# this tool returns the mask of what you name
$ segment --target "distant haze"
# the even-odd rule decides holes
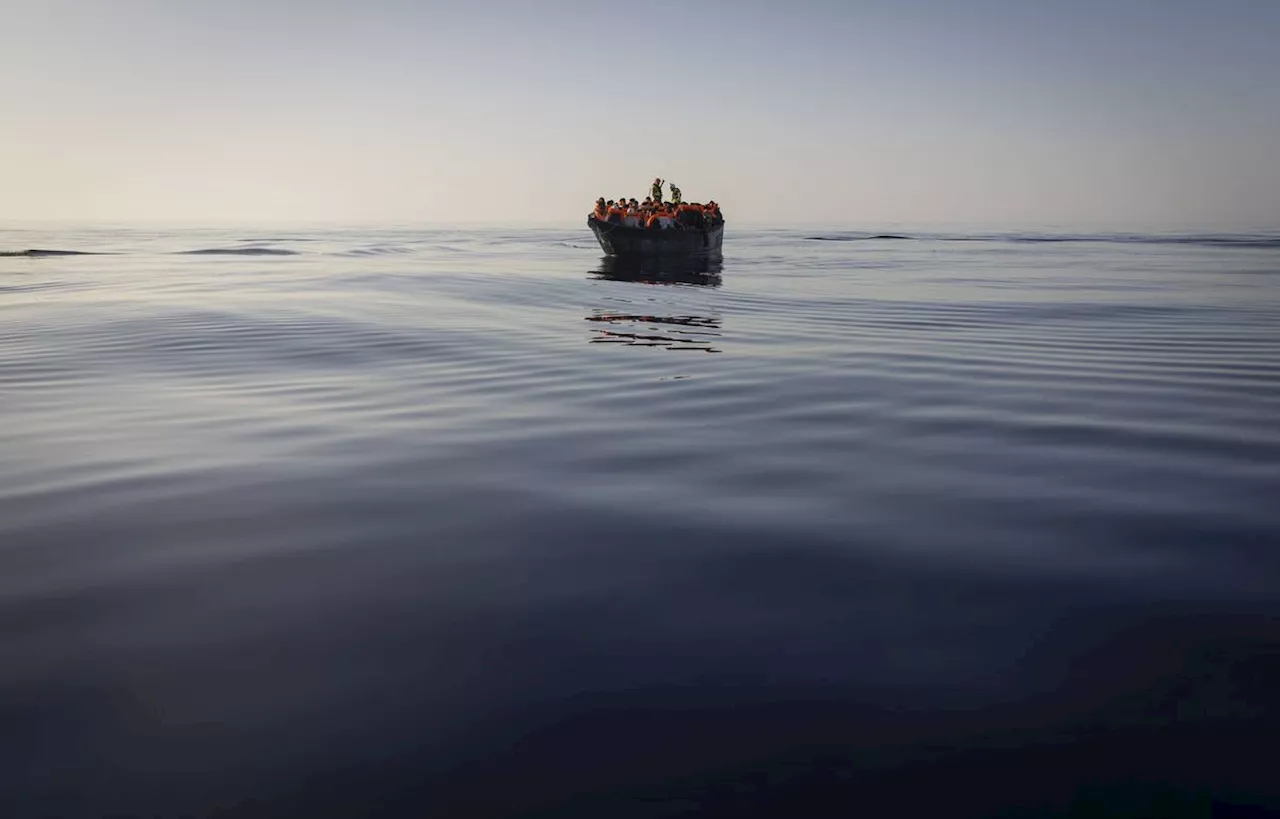
[[[1280,220],[1280,2],[1155,0],[970,2],[717,2],[482,2],[195,0],[0,0],[0,220],[381,221],[567,222],[582,219],[595,197],[642,196],[655,174],[677,182],[689,199],[722,201],[730,218],[744,222],[857,224],[896,222],[1274,224]]]

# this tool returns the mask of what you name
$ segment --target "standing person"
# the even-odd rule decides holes
[[[671,200],[674,205],[678,205],[682,204],[682,194],[680,188],[673,183],[669,185],[671,193]]]
[[[656,205],[657,204],[661,203],[663,195],[662,190],[663,184],[663,180],[659,178],[655,178],[651,190],[651,197]]]

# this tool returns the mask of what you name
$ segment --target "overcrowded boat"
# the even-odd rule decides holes
[[[598,198],[587,223],[608,256],[625,257],[719,255],[722,250],[724,218],[719,205],[713,201],[706,203],[684,202],[680,188],[670,183],[670,199],[663,198],[664,180],[655,179],[649,196],[640,202],[635,198],[612,200]]]

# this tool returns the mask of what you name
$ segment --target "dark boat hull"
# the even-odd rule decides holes
[[[627,227],[603,222],[590,215],[587,222],[604,252],[610,256],[629,257],[719,256],[722,250],[723,232],[723,222],[704,229],[693,228],[657,230]]]

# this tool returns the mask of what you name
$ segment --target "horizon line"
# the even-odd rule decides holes
[[[585,227],[586,211],[579,220],[449,220],[389,219],[364,220],[346,219],[252,220],[173,218],[0,218],[0,231],[35,227],[124,228],[160,227],[269,229],[315,227],[428,229],[451,228],[512,228],[567,229]],[[835,230],[844,231],[876,230],[887,227],[927,229],[931,227],[1004,228],[1087,228],[1093,230],[1114,230],[1137,228],[1149,230],[1225,229],[1256,232],[1280,231],[1280,221],[1254,222],[1201,220],[1196,222],[1170,221],[1114,220],[1094,222],[1082,220],[1069,221],[959,220],[867,220],[838,222],[743,220],[729,219],[726,228]]]

